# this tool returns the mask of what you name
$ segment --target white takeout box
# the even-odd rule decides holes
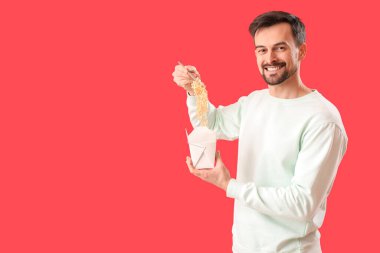
[[[192,162],[195,168],[200,169],[205,169],[214,168],[216,147],[216,133],[208,128],[203,126],[197,127],[188,135],[186,130],[190,151]]]

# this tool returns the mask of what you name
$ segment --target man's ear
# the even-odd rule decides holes
[[[298,60],[300,60],[300,61],[304,59],[306,56],[307,48],[306,43],[302,43],[299,47],[299,51]]]

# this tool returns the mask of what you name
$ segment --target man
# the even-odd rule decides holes
[[[249,30],[254,40],[258,68],[269,89],[258,90],[240,98],[236,103],[225,107],[221,106],[216,108],[209,102],[208,127],[216,132],[218,139],[231,140],[239,139],[238,165],[236,179],[231,178],[228,170],[217,151],[215,168],[208,170],[196,170],[188,156],[186,161],[191,173],[225,190],[227,197],[234,198],[233,253],[270,253],[274,252],[289,253],[297,252],[308,253],[317,253],[322,252],[320,245],[320,234],[318,229],[322,225],[326,210],[326,201],[334,181],[338,167],[346,151],[348,139],[339,113],[335,106],[314,89],[308,88],[302,81],[300,75],[300,65],[306,54],[305,27],[299,18],[286,12],[275,11],[261,14],[251,23]],[[188,92],[187,103],[190,118],[193,126],[200,126],[196,116],[196,99],[191,88],[188,71],[200,76],[194,67],[177,65],[173,73],[174,81]]]

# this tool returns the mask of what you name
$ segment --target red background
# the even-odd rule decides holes
[[[260,76],[256,66],[252,40],[247,30],[250,23],[257,15],[270,10],[285,10],[297,15],[306,23],[308,54],[302,65],[302,79],[307,86],[317,89],[339,108],[349,137],[348,151],[341,164],[328,204],[328,211],[321,231],[323,252],[373,252],[378,243],[379,209],[375,196],[378,192],[378,112],[378,49],[377,26],[378,8],[369,1],[207,1],[188,1],[143,1],[130,3],[120,1],[2,1],[0,8],[0,63],[0,137],[0,252],[231,252],[231,233],[233,200],[226,198],[224,192],[190,175],[185,164],[185,156],[189,154],[184,128],[191,129],[185,104],[186,94],[173,83],[171,74],[177,61],[196,66],[208,88],[210,100],[217,105],[226,105],[255,90],[267,87]],[[219,141],[218,145],[225,163],[235,176],[238,143]]]

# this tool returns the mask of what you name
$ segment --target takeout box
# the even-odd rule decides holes
[[[187,134],[187,129],[186,132],[190,150],[191,159],[193,164],[195,168],[200,169],[205,169],[214,168],[215,161],[216,143],[216,133],[205,126],[197,127],[189,134]]]

